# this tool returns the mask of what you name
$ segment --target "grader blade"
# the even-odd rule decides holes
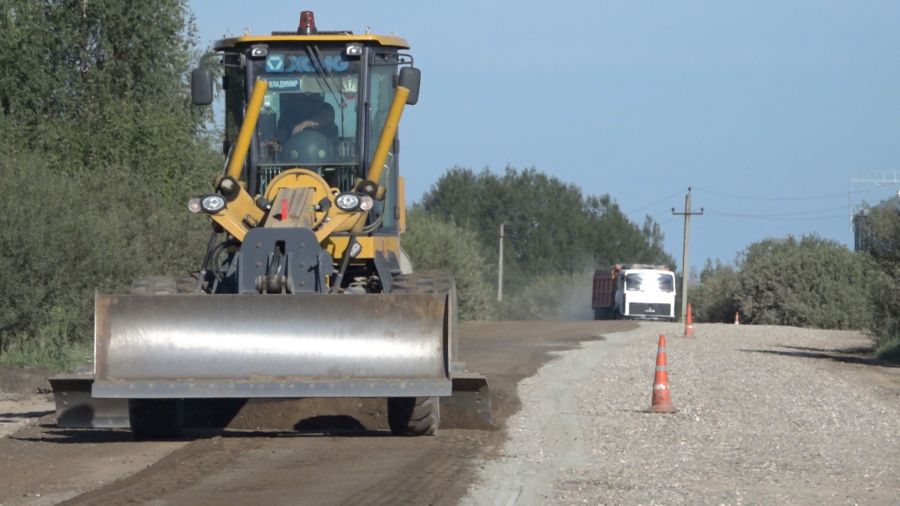
[[[449,373],[448,340],[445,330],[447,296],[442,294],[298,295],[98,295],[96,303],[95,375],[92,393],[95,398],[254,398],[277,397],[406,397],[451,395],[452,384]]]

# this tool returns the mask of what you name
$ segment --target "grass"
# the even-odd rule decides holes
[[[79,366],[90,363],[93,351],[90,342],[74,342],[58,343],[48,339],[19,339],[0,354],[0,364],[17,367],[31,367],[38,366],[45,367],[58,372],[71,372]]]

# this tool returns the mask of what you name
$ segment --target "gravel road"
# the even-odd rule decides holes
[[[630,331],[606,335],[606,341],[584,343],[582,348],[567,352],[518,385],[523,409],[506,421],[509,438],[496,458],[484,460],[478,477],[462,504],[900,504],[900,368],[874,364],[861,351],[871,342],[857,333],[764,326],[696,325],[695,338],[682,338],[683,328],[677,324],[649,323]],[[667,335],[670,386],[677,415],[648,414],[659,332]]]

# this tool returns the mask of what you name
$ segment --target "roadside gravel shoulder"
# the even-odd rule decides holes
[[[900,489],[897,479],[900,468],[900,368],[876,365],[857,352],[870,341],[858,333],[769,326],[695,325],[695,339],[682,338],[679,324],[647,323],[632,331],[607,336],[607,341],[588,342],[581,348],[567,352],[518,386],[523,408],[506,422],[509,438],[497,459],[484,462],[478,482],[471,487],[462,504],[896,504]],[[673,415],[654,415],[643,412],[649,407],[658,333],[667,334],[669,376],[673,402],[680,412]]]

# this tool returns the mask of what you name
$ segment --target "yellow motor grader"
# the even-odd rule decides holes
[[[130,295],[96,295],[94,373],[90,377],[64,376],[51,379],[56,397],[59,425],[70,427],[129,426],[138,439],[178,437],[190,400],[331,397],[386,397],[389,428],[397,435],[429,435],[437,431],[442,404],[474,413],[460,418],[490,420],[490,397],[485,377],[467,372],[456,356],[456,296],[453,278],[439,272],[415,273],[398,240],[405,227],[403,180],[399,173],[398,124],[405,106],[417,103],[420,76],[403,38],[341,31],[317,31],[312,12],[303,11],[297,31],[228,38],[216,43],[223,67],[226,166],[210,193],[189,200],[188,209],[211,219],[212,231],[202,265],[192,283],[157,276],[136,282]],[[208,67],[192,71],[192,98],[196,105],[209,105],[213,98],[213,79]]]

